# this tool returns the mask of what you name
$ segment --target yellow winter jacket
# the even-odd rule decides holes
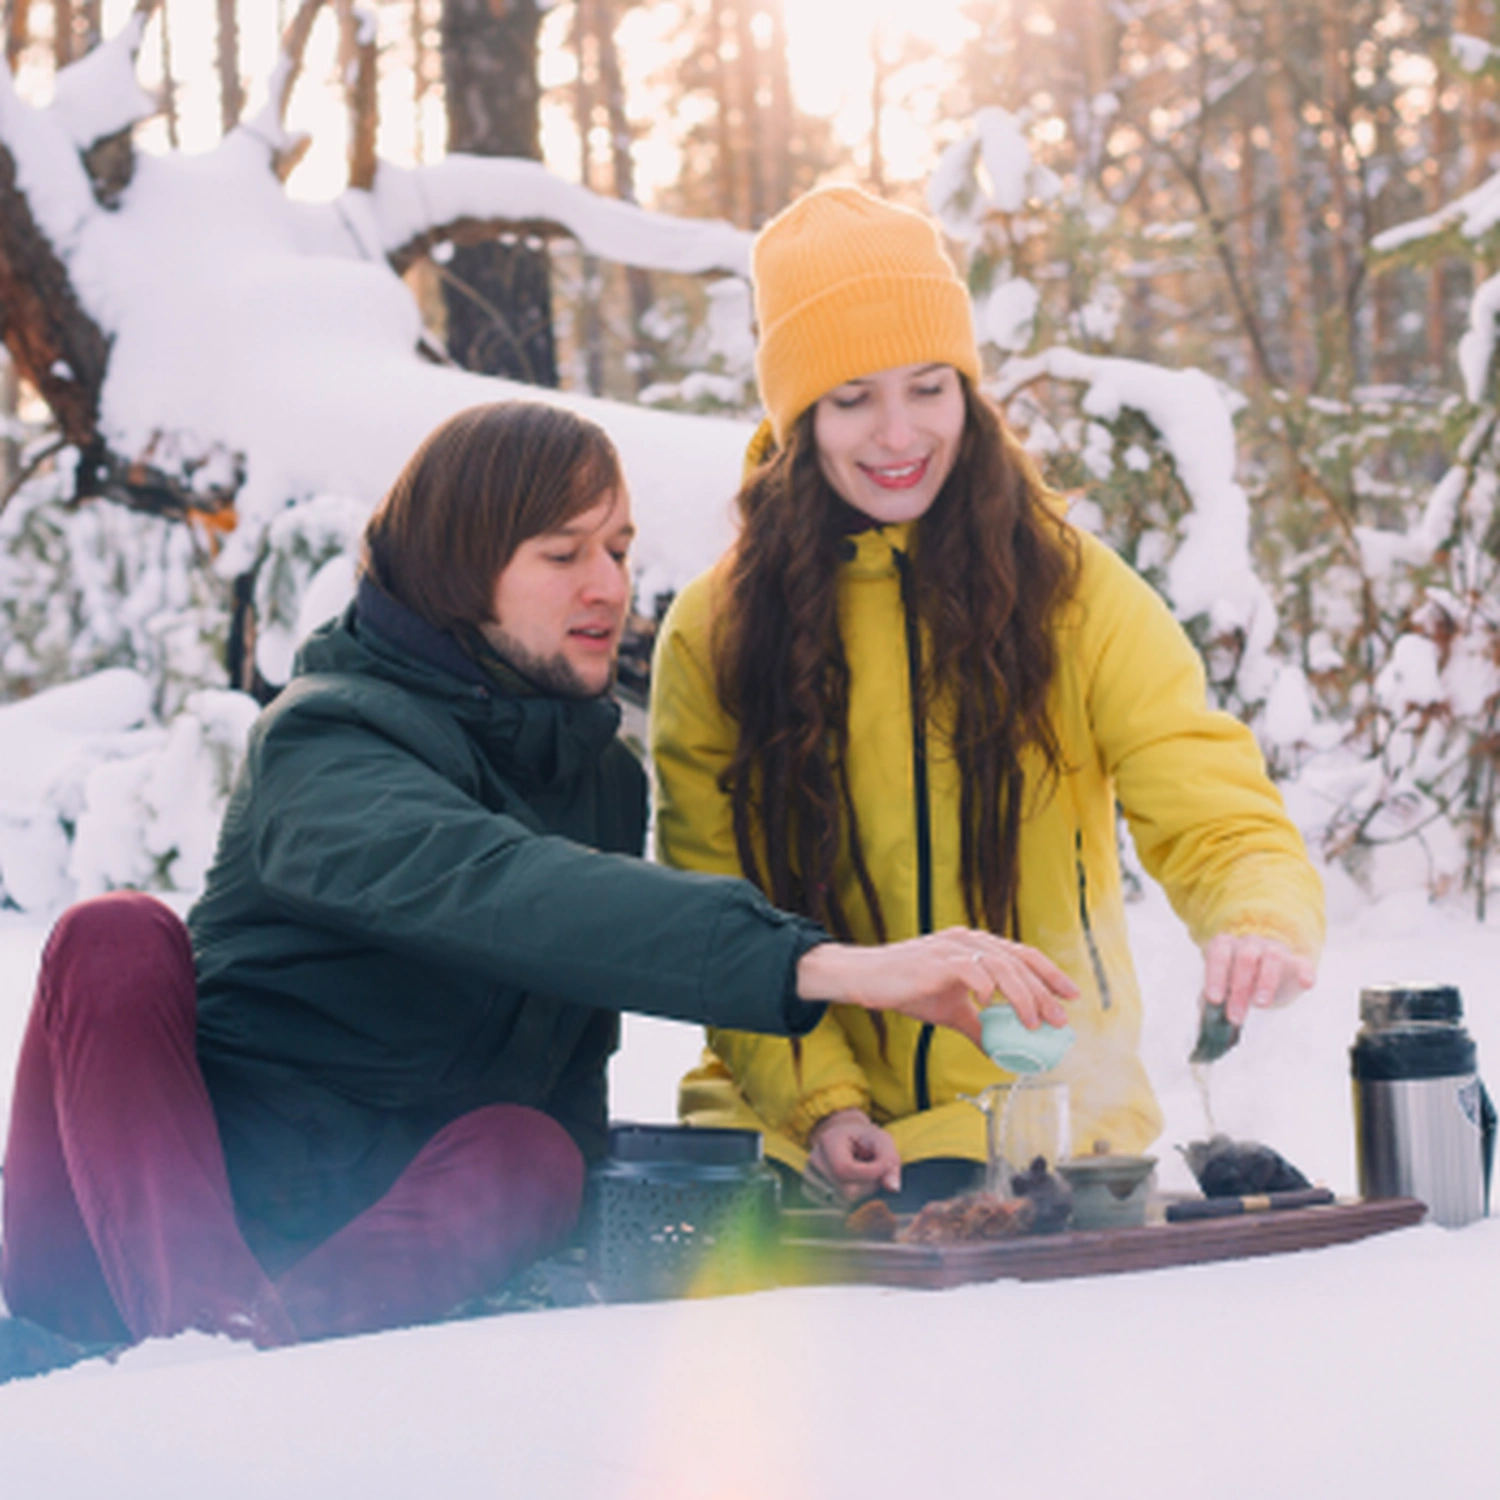
[[[1199,944],[1220,932],[1264,934],[1313,955],[1323,935],[1322,888],[1247,728],[1207,706],[1199,655],[1157,594],[1103,543],[1081,533],[1080,586],[1057,620],[1058,667],[1048,703],[1065,770],[1048,785],[1040,755],[1022,756],[1027,792],[1019,845],[1019,937],[1050,955],[1082,989],[1068,1011],[1079,1038],[1058,1071],[1070,1086],[1075,1150],[1104,1139],[1115,1152],[1142,1152],[1159,1133],[1161,1116],[1138,1053],[1142,1004],[1128,949],[1117,849],[1116,800],[1123,810],[1141,860]],[[984,1119],[963,1097],[1009,1077],[962,1035],[888,1015],[884,1048],[867,1011],[833,1005],[794,1059],[788,1040],[713,1029],[702,1064],[681,1083],[679,1113],[689,1123],[761,1128],[768,1154],[801,1171],[810,1128],[833,1111],[858,1106],[893,1135],[904,1159],[986,1156]],[[839,578],[839,619],[851,671],[849,777],[868,865],[893,939],[918,934],[918,834],[907,632],[896,554],[908,545],[908,527],[893,526],[861,532]],[[717,702],[711,657],[712,624],[724,577],[723,563],[682,590],[662,626],[655,657],[650,721],[657,794],[656,848],[663,863],[711,872],[739,874],[729,800],[716,783],[732,751],[736,730]],[[967,924],[959,873],[958,775],[940,728],[930,723],[926,733],[933,929]],[[861,942],[876,940],[848,861],[839,869],[839,895]]]

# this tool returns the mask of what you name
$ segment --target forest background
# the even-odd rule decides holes
[[[1500,109],[1492,0],[797,0],[380,0],[9,0],[0,139],[0,656],[0,899],[39,914],[108,885],[195,890],[249,719],[285,677],[296,636],[345,597],[359,525],[392,473],[376,434],[399,403],[415,420],[528,383],[590,410],[617,436],[645,514],[635,650],[625,685],[639,691],[653,621],[672,589],[709,561],[754,409],[747,234],[815,182],[850,180],[938,215],[971,286],[991,390],[1080,523],[1103,534],[1162,591],[1201,647],[1216,701],[1254,726],[1296,818],[1351,901],[1416,884],[1483,917],[1494,885],[1500,685],[1494,377]],[[242,244],[272,226],[301,257],[261,319],[233,315],[252,285]],[[378,396],[352,373],[377,325],[406,362]],[[366,417],[359,456],[319,468],[344,408]],[[192,330],[193,364],[159,357],[174,317]],[[409,324],[384,300],[399,276]],[[340,299],[362,274],[359,318]]]

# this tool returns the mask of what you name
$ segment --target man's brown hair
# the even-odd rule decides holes
[[[391,596],[437,629],[462,634],[491,620],[495,582],[523,542],[566,525],[624,483],[618,455],[608,435],[596,424],[566,409],[535,402],[518,401],[481,405],[458,412],[431,433],[408,462],[371,517],[365,530],[362,568]]]

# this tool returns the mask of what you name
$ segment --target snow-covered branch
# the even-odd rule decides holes
[[[1430,214],[1387,229],[1371,239],[1371,247],[1377,254],[1392,254],[1455,230],[1464,239],[1476,242],[1500,224],[1500,174],[1495,174],[1475,188]]]
[[[1249,499],[1234,477],[1236,448],[1231,408],[1220,385],[1199,369],[1174,370],[1123,358],[1093,356],[1060,346],[1031,358],[1009,360],[1001,371],[998,394],[1003,401],[1026,384],[1042,377],[1083,384],[1088,388],[1081,404],[1085,414],[1107,423],[1116,420],[1124,407],[1140,413],[1160,436],[1193,509],[1182,523],[1183,541],[1168,565],[1168,585],[1174,606],[1183,619],[1206,614],[1217,628],[1243,630],[1247,643],[1247,659],[1255,659],[1270,646],[1275,632],[1275,608],[1251,561]]]
[[[255,116],[240,122],[235,131],[262,141],[269,151],[271,169],[283,182],[310,148],[311,138],[305,134],[288,132],[284,123],[292,91],[300,74],[312,29],[327,0],[301,0],[301,4],[284,29],[277,58],[268,81],[267,100]]]
[[[346,81],[349,115],[348,184],[352,189],[368,189],[373,185],[378,169],[377,144],[378,129],[377,24],[373,14],[356,5],[353,0],[339,0],[342,71]]]
[[[457,155],[414,169],[381,162],[371,197],[382,244],[398,271],[442,241],[495,236],[499,231],[572,236],[587,251],[628,266],[690,274],[722,272],[748,277],[751,234],[721,221],[688,220],[646,210],[620,200],[603,197],[557,176],[536,161]]]
[[[135,75],[135,65],[145,27],[162,0],[138,0],[133,14],[115,35],[58,73],[51,110],[80,154],[157,113],[159,104],[141,89]]]
[[[17,98],[9,73],[0,69],[0,322],[11,357],[48,403],[68,441],[84,446],[95,436],[98,401],[108,357],[108,340],[80,303],[56,246],[62,226],[71,237],[96,209],[76,152],[62,139],[54,121],[41,118]],[[32,209],[38,200],[49,214],[52,224]]]

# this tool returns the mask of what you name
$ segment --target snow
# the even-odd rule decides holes
[[[1424,636],[1405,633],[1396,641],[1389,661],[1375,681],[1377,700],[1398,716],[1409,708],[1418,708],[1438,702],[1443,696],[1438,648],[1437,643]]]
[[[978,322],[983,337],[1003,351],[1011,352],[1024,350],[1031,340],[1037,311],[1040,303],[1040,295],[1031,283],[1021,278],[1008,278],[995,286],[985,300]]]
[[[987,218],[993,214],[1010,216],[1020,213],[1029,202],[1046,202],[1058,197],[1062,184],[1050,169],[1035,162],[1023,129],[1023,118],[993,105],[976,111],[971,130],[944,149],[929,180],[927,194],[928,207],[950,237],[964,243],[981,237]],[[984,179],[979,178],[977,168],[983,167]]]
[[[1496,48],[1483,39],[1467,33],[1455,32],[1449,38],[1451,54],[1463,71],[1471,73],[1478,73],[1484,70],[1496,55]]]
[[[1232,407],[1221,385],[1199,369],[1172,370],[1125,358],[1092,356],[1070,348],[1055,347],[1033,357],[1012,359],[1000,371],[1000,395],[1016,390],[1042,375],[1086,385],[1083,413],[1107,424],[1128,407],[1142,414],[1161,437],[1193,506],[1182,524],[1183,540],[1167,564],[1167,592],[1180,619],[1206,615],[1216,631],[1241,630],[1247,639],[1240,684],[1246,699],[1256,700],[1273,690],[1277,668],[1266,656],[1276,634],[1275,606],[1251,563],[1249,499],[1234,477],[1235,447]]]
[[[1103,283],[1095,288],[1089,299],[1076,313],[1073,320],[1078,333],[1091,342],[1107,345],[1114,339],[1125,308],[1125,299],[1119,289],[1111,283]]]
[[[1491,1411],[1500,1380],[1500,1224],[1493,1218],[1456,1232],[1424,1226],[1317,1252],[1058,1283],[1001,1282],[934,1292],[871,1288],[780,1289],[738,1298],[522,1314],[261,1353],[194,1334],[0,1388],[0,1485],[7,1495],[64,1500],[262,1500],[267,1495],[404,1500],[415,1494],[606,1500],[775,1495],[854,1500],[880,1495],[1002,1494],[1064,1500],[1259,1500],[1266,1495],[1494,1494],[1500,1472]],[[1373,907],[1330,883],[1343,915],[1333,924],[1318,987],[1292,1007],[1254,1016],[1240,1047],[1215,1068],[1214,1109],[1227,1130],[1265,1140],[1342,1194],[1355,1187],[1347,1058],[1361,984],[1428,976],[1459,983],[1483,1064],[1500,1058],[1500,1012],[1492,985],[1498,933],[1404,893]],[[1167,1113],[1160,1172],[1165,1185],[1186,1185],[1173,1145],[1203,1133],[1187,1063],[1198,958],[1154,889],[1130,914],[1148,1007],[1144,1052]],[[678,1076],[697,1054],[698,1034],[675,1024],[628,1017],[611,1084],[616,1118],[670,1119]],[[3,1112],[42,928],[0,919],[0,1108]]]
[[[17,182],[49,241],[60,254],[65,254],[80,226],[94,213],[95,205],[86,174],[65,122],[55,112],[34,109],[20,99],[8,69],[0,69],[0,139],[10,150],[16,162]]]
[[[1462,463],[1451,465],[1431,491],[1416,525],[1405,533],[1358,525],[1354,529],[1365,573],[1372,579],[1382,580],[1389,577],[1395,565],[1423,566],[1451,534],[1459,505],[1471,481],[1471,471]]]
[[[16,905],[29,910],[54,910],[74,893],[66,870],[70,852],[61,819],[78,820],[87,802],[86,784],[94,769],[109,760],[137,754],[156,739],[152,729],[142,729],[150,710],[150,687],[140,674],[122,667],[0,708],[0,887]]]
[[[151,887],[166,879],[179,891],[200,889],[213,851],[217,826],[258,705],[242,692],[205,689],[188,694],[180,711],[164,725],[153,720],[150,685],[138,672],[116,667],[0,708],[0,894],[12,905],[36,913],[55,912],[73,899],[121,886]]]
[[[57,76],[52,108],[75,147],[80,151],[157,113],[157,105],[135,80],[133,63],[148,18],[136,11],[119,31]]]
[[[1483,399],[1493,361],[1497,317],[1500,313],[1500,275],[1486,279],[1477,287],[1471,300],[1469,326],[1460,339],[1457,356],[1468,399],[1476,405]]]
[[[979,110],[974,119],[984,168],[990,181],[992,206],[1000,213],[1016,214],[1025,206],[1030,190],[1033,167],[1029,145],[1016,116],[997,107]]]
[[[782,1290],[716,1301],[526,1314],[263,1353],[193,1334],[0,1389],[0,1493],[51,1500],[157,1497],[578,1497],[1006,1495],[1167,1500],[1319,1494],[1492,1493],[1500,1474],[1491,1410],[1500,1381],[1500,1231],[1494,1219],[1455,1233],[1424,1227],[1310,1254],[1054,1284],[999,1283],[932,1293],[863,1288]],[[25,106],[0,68],[0,127],[33,210],[113,344],[103,420],[115,446],[206,485],[248,459],[238,530],[220,561],[229,574],[273,537],[286,574],[262,570],[260,665],[275,680],[301,633],[347,600],[358,527],[419,438],[456,408],[510,396],[563,401],[603,422],[621,449],[638,508],[641,601],[688,579],[722,550],[749,425],[547,394],[421,362],[413,301],[384,256],[431,225],[460,216],[555,220],[615,260],[744,275],[747,237],[724,226],[683,226],[581,192],[528,163],[463,161],[403,173],[383,165],[374,190],[321,205],[288,203],[268,169],[268,153],[291,145],[273,104],[208,156],[144,158],[117,212],[95,205],[75,148],[136,116],[128,32],[62,76],[50,107]],[[239,693],[188,691],[156,704],[144,675],[115,669],[0,709],[0,880],[5,898],[38,912],[167,867],[184,892],[200,881],[232,768],[255,708]],[[1212,1104],[1223,1129],[1267,1141],[1341,1194],[1356,1189],[1347,1057],[1361,984],[1432,976],[1459,984],[1492,1081],[1500,1064],[1496,930],[1417,895],[1446,858],[1429,840],[1380,849],[1363,887],[1337,866],[1324,871],[1332,924],[1318,987],[1294,1007],[1254,1017],[1241,1046],[1214,1069]],[[1246,497],[1235,481],[1231,405],[1209,376],[1059,350],[1002,371],[1014,388],[1039,371],[1085,385],[1087,461],[1104,472],[1114,460],[1107,423],[1129,406],[1156,428],[1193,503],[1180,549],[1165,561],[1177,612],[1245,630],[1266,697],[1262,728],[1273,743],[1300,747],[1315,733],[1305,675],[1266,656],[1274,615],[1250,564]],[[1165,1109],[1161,1185],[1189,1185],[1175,1147],[1205,1131],[1189,1069],[1200,961],[1157,890],[1150,886],[1129,917],[1148,1010],[1142,1050]],[[1057,192],[1057,180],[1033,165],[1019,117],[992,109],[943,157],[930,201],[957,239]],[[666,1120],[702,1040],[688,1027],[628,1017],[610,1082],[616,1118]],[[1480,635],[1459,634],[1443,661],[1430,637],[1413,632],[1399,641],[1379,691],[1394,712],[1441,692],[1477,714],[1495,681]],[[44,923],[0,911],[0,1122],[5,1118]],[[1427,558],[1449,533],[1468,473],[1460,464],[1435,489],[1415,534],[1360,533],[1371,573]],[[1304,828],[1382,783],[1380,764],[1314,756],[1286,795]],[[183,563],[164,550],[121,611],[121,630],[169,638],[189,608]],[[744,282],[715,283],[712,345],[729,372],[692,371],[687,380],[728,382],[748,357]],[[1500,176],[1437,217],[1390,232],[1385,249],[1456,222],[1473,234],[1500,220]],[[1497,292],[1487,293],[1461,357],[1471,388],[1491,359]],[[1413,781],[1371,833],[1422,815],[1430,800]],[[1023,332],[1017,281],[984,319]],[[99,573],[118,551],[101,521],[98,553],[78,563]],[[1083,332],[1104,338],[1110,307],[1102,291]],[[1098,505],[1082,497],[1072,514],[1099,530]],[[1058,440],[1040,417],[1029,440]]]
[[[1278,674],[1266,702],[1263,714],[1264,733],[1271,743],[1281,746],[1292,746],[1307,741],[1313,733],[1314,717],[1311,692],[1305,673],[1299,667],[1289,666]]]

